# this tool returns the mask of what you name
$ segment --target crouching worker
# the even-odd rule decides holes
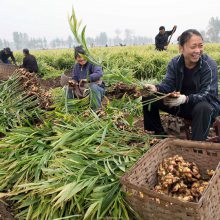
[[[23,60],[23,64],[19,66],[22,68],[25,68],[28,72],[33,73],[38,73],[38,66],[36,58],[31,54],[30,54],[28,49],[23,49],[23,53],[24,57]]]
[[[7,47],[0,51],[0,62],[7,64],[10,64],[10,61],[7,59],[11,58],[11,59],[16,66],[16,61],[14,56],[13,53],[9,47]]]
[[[166,112],[192,121],[192,140],[200,140],[198,141],[206,140],[210,127],[218,114],[220,109],[220,102],[218,99],[218,68],[216,62],[207,55],[203,54],[203,39],[201,35],[197,30],[189,29],[182,33],[179,39],[179,50],[181,54],[170,61],[167,68],[167,72],[164,80],[159,84],[155,86],[149,84],[145,85],[151,92],[159,92],[167,94],[175,91],[181,93],[175,98],[169,97],[152,103],[150,108],[146,105],[143,106],[144,122],[144,126],[145,130],[152,131],[159,135],[164,133],[159,114],[160,109]],[[151,99],[153,97],[143,97],[143,103],[147,100]]]
[[[67,94],[67,98],[71,99],[76,98],[82,98],[88,95],[89,94],[90,98],[91,108],[94,110],[98,110],[96,109],[101,108],[101,103],[105,93],[104,82],[100,79],[103,75],[102,67],[101,66],[97,66],[89,62],[83,58],[80,54],[85,54],[85,52],[82,47],[83,46],[78,46],[76,47],[75,48],[75,57],[76,63],[73,68],[72,73],[72,80],[69,81],[68,89]]]

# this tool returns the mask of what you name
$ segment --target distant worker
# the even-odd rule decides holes
[[[30,54],[28,49],[23,49],[24,58],[23,59],[23,64],[19,67],[24,68],[29,72],[32,73],[37,73],[38,71],[38,66],[35,56],[34,56]]]
[[[9,47],[7,47],[0,51],[0,62],[2,62],[6,64],[10,64],[10,61],[7,59],[11,58],[11,59],[16,66],[16,61],[14,56],[13,53]]]
[[[160,26],[159,28],[159,32],[156,36],[155,38],[155,42],[156,50],[162,51],[167,49],[168,45],[170,41],[170,38],[168,41],[169,36],[173,36],[172,35],[176,30],[177,26],[175,24],[173,28],[171,31],[165,31],[165,27],[164,26]]]

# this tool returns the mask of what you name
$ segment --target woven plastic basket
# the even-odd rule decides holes
[[[123,186],[123,190],[126,194],[126,199],[137,213],[145,220],[220,220],[220,148],[220,144],[172,139],[165,139],[147,152],[137,163],[134,167],[121,178],[121,182]],[[210,181],[208,186],[202,195],[198,202],[183,202],[167,195],[157,193],[153,189],[157,182],[157,169],[162,160],[171,156],[178,155],[182,155],[184,159],[190,162],[195,162],[200,169],[202,175],[205,175],[206,169],[213,169],[215,172]]]

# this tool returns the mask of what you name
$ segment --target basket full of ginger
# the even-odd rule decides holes
[[[167,138],[157,144],[144,154],[142,158],[128,171],[121,177],[122,189],[125,194],[125,198],[132,208],[142,219],[151,220],[172,220],[176,219],[187,220],[219,220],[220,212],[220,144],[215,143],[183,140]]]

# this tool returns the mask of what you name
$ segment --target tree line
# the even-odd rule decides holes
[[[77,44],[75,40],[70,36],[67,37],[67,39],[59,38],[54,38],[53,40],[49,41],[44,37],[45,38],[30,38],[27,33],[15,32],[13,32],[13,40],[14,41],[10,42],[4,39],[0,39],[0,48],[9,47],[13,49],[19,50],[23,48],[36,49],[45,49],[52,48],[50,49],[63,48],[70,48]],[[125,45],[137,45],[144,44],[153,43],[153,40],[151,38],[139,36],[135,36],[131,30],[127,29],[125,29],[124,34],[124,38],[121,37],[122,31],[118,30],[114,31],[116,32],[116,36],[113,38],[109,38],[105,32],[101,32],[100,34],[93,38],[94,37],[87,37],[87,43],[90,47],[97,46],[102,46]]]
[[[67,39],[59,38],[54,38],[53,40],[49,41],[44,37],[45,38],[35,38],[29,37],[27,33],[15,32],[13,32],[13,40],[12,42],[8,42],[10,41],[4,39],[0,39],[0,48],[10,47],[10,48],[18,50],[25,48],[34,49],[46,49],[50,48],[54,49],[59,48],[71,48],[74,43],[74,41],[72,37],[70,36],[67,37]]]
[[[35,49],[45,49],[52,48],[50,49],[65,48],[70,48],[77,44],[74,39],[70,35],[65,39],[57,37],[50,41],[48,41],[45,37],[41,38],[37,38],[29,37],[27,33],[13,32],[13,41],[11,42],[5,39],[0,39],[0,48],[10,47],[13,49],[19,50],[24,48]],[[126,29],[123,31],[116,29],[115,32],[115,37],[111,38],[107,36],[106,32],[102,32],[95,37],[87,37],[87,43],[90,47],[97,46],[113,46],[118,45],[122,46],[127,45],[140,45],[145,44],[154,43],[154,39],[148,37],[142,36],[136,36],[131,29]],[[200,30],[200,31],[204,38],[205,42],[220,43],[220,21],[218,17],[211,17],[208,24],[207,30]]]
[[[204,39],[206,42],[215,43],[220,43],[220,21],[218,17],[211,17],[208,24],[208,25],[206,33],[205,31],[201,32],[203,34],[204,38]]]

